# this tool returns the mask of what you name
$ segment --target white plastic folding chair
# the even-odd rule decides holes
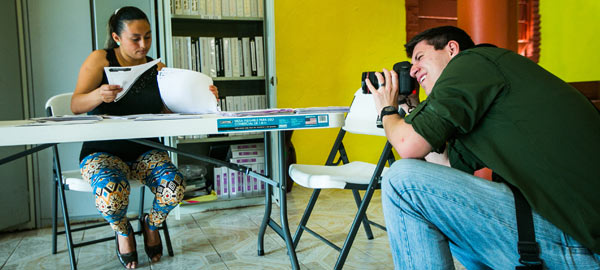
[[[77,267],[74,250],[74,248],[106,241],[114,240],[114,233],[110,236],[98,239],[74,243],[71,233],[88,229],[109,225],[108,221],[72,228],[68,212],[67,201],[65,195],[65,190],[93,193],[92,186],[83,180],[79,170],[62,171],[60,163],[58,145],[53,145],[53,178],[52,227],[52,254],[57,254],[57,236],[60,234],[65,234],[70,258],[71,268],[76,269]],[[46,104],[46,111],[48,117],[57,116],[72,115],[70,108],[72,93],[64,93],[51,97]],[[137,181],[130,181],[130,189],[140,188],[140,193],[139,216],[143,215],[143,206],[145,191],[145,186]],[[160,226],[163,230],[169,256],[174,255],[166,221]],[[60,199],[64,222],[64,230],[59,232],[57,228],[58,202]],[[138,229],[134,234],[141,234],[141,225],[138,225]]]
[[[377,115],[373,99],[370,94],[363,94],[360,88],[355,94],[349,112],[346,117],[344,126],[340,130],[325,165],[314,165],[292,164],[289,169],[290,177],[299,185],[314,189],[310,199],[293,238],[294,247],[297,246],[303,232],[306,231],[340,252],[334,269],[341,269],[346,259],[359,227],[363,224],[368,240],[373,238],[370,224],[386,231],[385,227],[369,220],[366,215],[366,211],[375,190],[380,188],[381,177],[386,170],[385,163],[391,164],[394,160],[391,144],[386,141],[377,164],[373,164],[359,161],[350,162],[343,143],[346,133],[362,134],[380,136],[385,136],[384,130],[376,127],[376,121]],[[349,232],[342,248],[336,245],[307,227],[306,225],[320,193],[321,189],[332,189],[351,189],[358,209]],[[366,190],[361,201],[359,190]],[[339,153],[339,159],[334,160]]]

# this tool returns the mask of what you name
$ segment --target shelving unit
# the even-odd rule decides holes
[[[230,77],[217,77],[211,76],[215,85],[219,88],[219,97],[227,97],[253,95],[266,95],[266,107],[272,107],[276,104],[271,98],[275,95],[269,91],[274,90],[274,85],[269,85],[269,81],[274,81],[274,67],[269,66],[275,62],[272,58],[274,52],[268,50],[275,46],[268,46],[268,43],[273,41],[268,32],[275,32],[268,27],[268,5],[272,13],[272,0],[263,0],[264,17],[218,16],[184,15],[172,13],[171,4],[172,0],[159,0],[157,11],[159,15],[159,42],[160,54],[168,67],[174,67],[174,58],[173,37],[180,36],[188,36],[192,38],[207,37],[221,38],[232,37],[252,37],[261,36],[263,41],[261,45],[263,49],[264,76]],[[208,154],[211,148],[216,146],[221,147],[228,144],[255,142],[265,142],[264,133],[255,134],[228,136],[221,136],[202,138],[170,138],[167,143],[173,147],[184,147],[188,150],[203,154]],[[211,209],[227,208],[264,203],[263,195],[258,195],[251,197],[239,197],[202,203],[194,205],[185,205],[185,208],[195,209],[199,211]],[[173,155],[171,156],[175,164],[195,161]],[[208,178],[212,181],[212,167],[208,167]],[[228,1],[226,0],[213,0],[217,1]],[[237,1],[242,3],[247,1]]]
[[[252,135],[231,136],[223,137],[214,137],[191,139],[178,139],[178,144],[195,143],[221,142],[230,141],[250,140],[257,139],[262,139],[265,137],[261,134],[254,134]]]

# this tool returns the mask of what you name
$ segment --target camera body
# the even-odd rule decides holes
[[[410,70],[412,66],[411,62],[405,61],[394,64],[393,69],[398,75],[399,96],[407,96],[413,93],[416,88],[418,84],[416,80],[410,76]],[[363,72],[361,77],[362,87],[362,92],[365,94],[371,94],[366,84],[365,79],[368,78],[376,89],[380,87],[379,82],[374,72],[370,71],[368,72]]]

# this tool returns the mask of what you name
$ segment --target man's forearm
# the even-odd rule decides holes
[[[387,115],[382,120],[387,139],[402,158],[423,158],[431,151],[431,147],[427,141],[417,133],[415,131],[411,125],[406,123],[400,115]]]

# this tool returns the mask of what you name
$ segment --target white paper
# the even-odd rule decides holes
[[[103,119],[103,117],[99,115],[62,115],[60,116],[41,117],[35,118],[31,118],[31,120],[34,120],[38,122],[68,122],[72,121],[89,120],[96,120],[98,121]]]
[[[114,101],[115,102],[119,101],[127,92],[139,77],[141,75],[150,68],[160,62],[160,58],[144,64],[134,66],[120,67],[105,67],[104,70],[107,76],[108,82],[112,85],[119,85],[124,89],[118,93]]]
[[[46,117],[32,118],[32,122],[22,125],[24,126],[37,126],[60,125],[85,124],[95,123],[104,119],[98,115],[64,115],[62,116],[56,116]]]
[[[162,120],[171,120],[192,119],[201,119],[202,117],[201,115],[193,114],[185,114],[169,113],[167,114],[150,114],[136,115],[136,117],[131,119],[135,121],[143,121]]]
[[[339,112],[344,113],[349,112],[349,107],[345,106],[329,106],[325,107],[314,107],[300,108],[296,108],[295,110],[297,114],[304,114],[323,113],[337,113]]]
[[[217,113],[217,100],[213,93],[209,90],[209,86],[213,84],[212,79],[204,74],[190,70],[171,68],[164,68],[159,71],[157,78],[161,96],[164,103],[171,111],[176,113],[199,114]]]
[[[200,119],[204,116],[197,114],[189,114],[167,113],[164,114],[145,114],[125,115],[121,116],[113,115],[102,115],[102,119],[117,119],[128,120],[141,121],[162,120],[169,120],[192,119]]]

